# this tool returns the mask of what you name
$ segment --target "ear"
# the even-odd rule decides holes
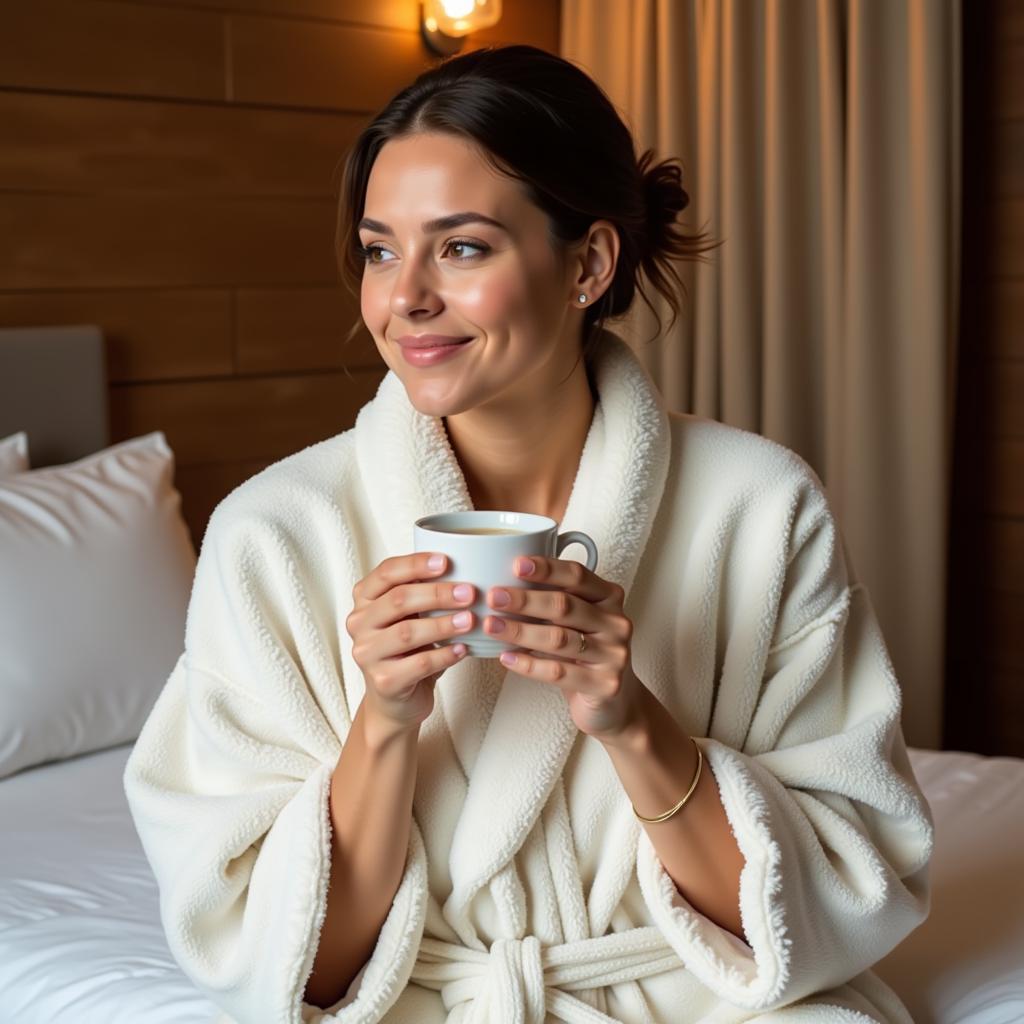
[[[620,241],[617,229],[610,221],[601,219],[594,222],[590,227],[586,238],[578,246],[573,262],[574,274],[570,304],[577,309],[592,305],[610,286],[614,276],[620,249]],[[585,303],[579,301],[579,295],[586,295]]]

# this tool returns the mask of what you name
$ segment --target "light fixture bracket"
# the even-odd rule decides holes
[[[420,35],[425,45],[430,51],[439,56],[446,57],[453,55],[461,51],[464,45],[465,36],[456,37],[448,35],[438,29],[429,29],[426,23],[423,0],[420,0],[419,9]]]

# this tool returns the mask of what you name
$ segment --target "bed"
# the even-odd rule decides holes
[[[106,431],[101,335],[95,327],[0,332],[0,649],[0,929],[0,1024],[161,1024],[217,1021],[219,1010],[200,993],[172,960],[160,926],[158,890],[129,816],[121,775],[139,727],[177,657],[195,554],[187,537],[173,485],[173,456],[160,433],[110,446]],[[877,965],[876,970],[901,996],[918,1024],[1017,1024],[1024,1021],[1024,760],[910,748],[911,763],[934,812],[937,845],[932,867],[932,907],[929,919]],[[30,499],[46,504],[47,521],[61,526],[63,560],[35,573],[39,550],[26,544],[23,511]],[[146,625],[139,648],[111,652],[101,634],[112,615],[97,594],[106,581],[112,601],[131,594],[116,614]],[[45,603],[47,620],[61,625],[38,635],[29,661],[10,651],[34,628],[28,614]],[[89,562],[88,589],[80,594],[63,577],[80,562]],[[121,547],[146,552],[144,564],[110,549],[113,526],[127,532]],[[35,598],[24,590],[29,571],[44,577]],[[58,416],[49,414],[61,383],[66,384]],[[41,440],[28,467],[25,437]],[[116,498],[83,502],[106,486]]]

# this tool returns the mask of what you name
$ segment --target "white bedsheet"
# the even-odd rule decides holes
[[[220,1012],[196,991],[170,957],[158,918],[158,893],[130,819],[120,782],[130,745],[28,770],[0,782],[0,1024],[211,1024]],[[876,968],[898,992],[919,1024],[1019,1024],[1024,1021],[1024,759],[986,758],[976,755],[911,749],[911,760],[936,817],[937,850],[933,864],[933,900],[930,918]]]

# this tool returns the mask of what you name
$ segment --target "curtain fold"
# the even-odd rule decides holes
[[[562,0],[561,54],[586,70],[604,88],[635,135],[638,150],[681,159],[690,204],[683,221],[724,241],[705,263],[679,265],[688,298],[677,324],[651,342],[659,326],[642,301],[614,328],[632,343],[673,409],[710,417],[762,434],[798,452],[820,476],[843,532],[852,571],[871,594],[904,695],[903,731],[912,746],[937,748],[941,743],[947,547],[954,405],[960,221],[960,0],[774,0]],[[670,309],[653,299],[666,327]]]

